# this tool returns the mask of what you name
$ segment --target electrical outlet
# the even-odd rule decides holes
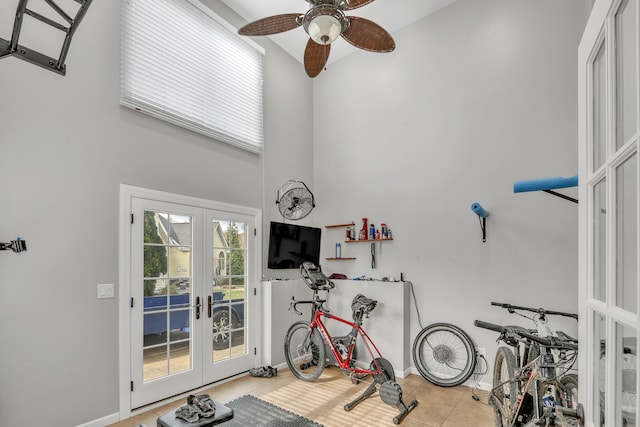
[[[476,348],[476,353],[478,357],[485,357],[486,359],[486,349],[484,348]]]

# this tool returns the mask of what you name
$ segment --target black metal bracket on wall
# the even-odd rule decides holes
[[[542,190],[542,191],[572,202],[577,203],[575,204],[579,203],[578,199],[559,193],[552,190]]]
[[[489,212],[484,209],[478,202],[474,202],[471,206],[471,210],[478,215],[480,225],[482,232],[482,236],[483,242],[486,242],[486,218],[489,216]]]
[[[71,40],[80,22],[85,15],[88,8],[93,0],[73,0],[80,5],[73,17],[62,9],[54,0],[40,0],[45,2],[59,18],[61,18],[68,26],[54,19],[32,10],[26,8],[29,0],[19,0],[12,33],[11,40],[5,40],[0,37],[0,59],[11,56],[21,59],[62,75],[66,75],[66,66],[65,62]],[[66,34],[64,38],[59,57],[56,59],[48,56],[19,44],[19,40],[25,14]]]
[[[0,243],[0,250],[11,250],[16,253],[27,251],[27,248],[26,241],[19,238],[17,238],[17,239],[8,243]]]
[[[482,241],[485,242],[486,242],[486,217],[479,217],[479,220],[482,233]]]

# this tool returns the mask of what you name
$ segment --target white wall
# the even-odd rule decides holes
[[[64,427],[81,424],[118,412],[118,190],[122,183],[264,209],[262,189],[268,189],[269,199],[286,176],[312,179],[311,83],[298,62],[265,39],[256,40],[265,47],[265,153],[263,158],[119,107],[119,1],[94,1],[75,35],[67,59],[67,75],[63,77],[15,58],[0,59],[0,242],[7,242],[19,236],[27,241],[28,253],[0,252],[0,337],[2,349],[0,368],[0,426],[25,425],[25,414],[47,419],[48,425]],[[0,1],[0,37],[9,40],[18,0]],[[217,0],[209,0],[207,4],[237,27],[244,23]],[[96,284],[116,283],[116,299],[97,300]],[[30,24],[24,31],[24,42],[46,39],[48,32]],[[295,163],[282,155],[286,152],[296,157]]]
[[[331,66],[314,81],[314,175],[318,224],[332,224],[355,221],[358,228],[364,216],[377,225],[384,221],[393,231],[394,241],[378,246],[377,269],[370,268],[370,244],[342,244],[342,256],[358,256],[356,261],[324,261],[323,270],[355,276],[392,277],[401,275],[414,283],[423,324],[450,321],[466,330],[493,360],[496,334],[473,327],[474,318],[501,323],[520,323],[519,319],[489,305],[494,301],[577,312],[577,205],[542,192],[513,194],[513,181],[555,176],[569,176],[577,173],[577,48],[589,8],[583,0],[556,1],[460,0],[394,35],[398,49],[389,54],[357,53]],[[469,206],[476,201],[489,211],[486,243],[482,242],[479,221]],[[341,230],[323,230],[323,257],[333,256],[334,243],[345,236]],[[559,321],[557,325],[575,333],[578,325]],[[414,309],[411,337],[420,331]],[[575,196],[575,188],[564,192]]]

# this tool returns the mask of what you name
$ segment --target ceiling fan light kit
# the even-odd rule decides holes
[[[320,45],[332,44],[348,27],[348,21],[343,12],[333,5],[326,4],[316,6],[309,10],[304,16],[302,20],[304,29],[313,41]]]
[[[307,0],[310,6],[309,10],[303,14],[288,13],[263,18],[248,24],[238,30],[239,35],[252,36],[261,36],[281,33],[302,26],[310,37],[304,52],[304,67],[309,77],[315,77],[324,69],[330,53],[330,45],[340,36],[355,47],[372,52],[392,52],[395,48],[395,42],[389,33],[377,24],[364,18],[345,16],[344,11],[352,10],[372,2],[374,0]]]

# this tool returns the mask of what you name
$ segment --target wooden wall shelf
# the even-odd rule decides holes
[[[325,228],[333,228],[346,227],[353,226],[356,224],[352,223],[346,223],[344,224],[326,225],[325,224]]]

